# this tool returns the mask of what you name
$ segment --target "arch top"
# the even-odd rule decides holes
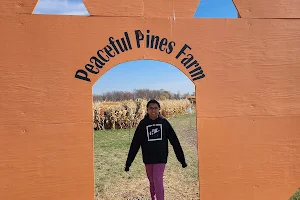
[[[279,19],[286,18],[300,18],[300,1],[298,0],[283,0],[285,1],[279,0],[232,0],[236,7],[241,18],[278,18],[276,19],[281,18]]]
[[[17,0],[13,1],[9,0],[0,0],[0,15],[17,14],[32,14],[36,5],[37,5],[38,1],[39,0]]]
[[[193,18],[195,12],[200,1],[201,0],[187,0],[183,1],[179,0],[150,0],[152,1],[146,0],[129,0],[131,1],[123,0],[119,0],[118,3],[112,3],[111,1],[101,0],[82,0],[91,15],[106,16],[111,16],[118,17],[116,16],[135,17],[184,17]]]

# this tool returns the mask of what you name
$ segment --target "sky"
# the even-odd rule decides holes
[[[114,67],[102,76],[93,86],[93,94],[100,94],[111,91],[127,91],[131,92],[135,89],[163,89],[175,93],[185,94],[194,92],[194,85],[191,80],[182,73],[182,72],[172,65],[163,62],[150,60],[139,60],[137,61],[133,61],[120,64]],[[89,14],[81,0],[39,0],[33,14],[73,15],[81,15],[88,16]],[[195,12],[194,18],[237,18],[237,12],[232,0],[201,0],[200,4]],[[151,70],[149,74],[149,69]]]

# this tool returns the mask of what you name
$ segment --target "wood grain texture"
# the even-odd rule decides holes
[[[15,14],[29,14],[33,13],[34,9],[37,4],[38,0],[20,0],[14,1],[0,0],[0,15]]]
[[[83,0],[84,3],[91,16],[92,15],[105,16],[125,17],[124,16],[138,17],[136,16],[151,17],[160,17],[164,18],[185,17],[191,18],[193,17],[198,5],[201,2],[198,0],[188,0],[184,1],[176,0],[156,0],[150,1],[138,0],[128,1],[122,0],[117,3],[113,4],[111,2],[103,0]]]
[[[50,124],[42,124],[24,125],[20,124],[10,125],[0,125],[0,144],[1,148],[0,155],[0,174],[1,178],[0,191],[0,199],[13,199],[32,200],[45,199],[49,200],[54,199],[67,199],[73,200],[94,199],[94,193],[93,150],[93,136],[92,123],[77,123]]]
[[[205,79],[195,80],[197,104],[197,124],[199,155],[200,187],[201,197],[205,200],[222,199],[227,200],[238,199],[255,200],[276,199],[287,199],[300,184],[299,169],[295,166],[300,166],[299,144],[300,82],[299,59],[300,45],[300,20],[248,19],[179,19],[132,17],[94,17],[19,15],[8,16],[0,15],[0,41],[2,49],[0,53],[0,85],[2,89],[0,99],[0,158],[0,199],[49,200],[68,200],[81,199],[90,200],[94,198],[93,171],[92,86],[104,74],[116,65],[127,61],[144,59],[157,60],[172,64],[190,78],[189,70],[181,64],[183,56],[176,60],[177,54],[186,43],[192,48],[185,53],[192,54],[199,62],[206,75]],[[74,79],[75,72],[79,69],[83,69],[93,56],[107,45],[110,37],[118,39],[124,36],[124,32],[128,32],[132,43],[132,50],[117,55],[103,66],[98,74],[89,74],[90,82]],[[135,30],[141,30],[145,35],[147,30],[152,34],[176,43],[171,55],[154,48],[146,48],[145,41],[137,48],[134,35]]]
[[[289,19],[296,18],[300,19],[300,1],[298,0],[232,0],[234,3],[242,19],[243,18],[291,18]]]
[[[201,198],[206,199],[243,199],[247,200],[260,199],[258,200],[269,199],[271,195],[273,199],[289,199],[300,184],[300,170],[299,166],[300,158],[300,128],[299,130],[300,117],[254,117],[249,116],[245,117],[221,118],[219,119],[197,118],[198,139],[199,143],[198,149],[199,153],[200,193]],[[215,192],[216,188],[223,192]]]

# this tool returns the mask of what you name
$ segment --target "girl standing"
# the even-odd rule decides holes
[[[168,140],[169,140],[174,150],[176,156],[178,160],[181,164],[183,168],[187,167],[183,150],[177,137],[174,130],[168,120],[162,117],[159,112],[160,108],[160,104],[155,100],[150,100],[147,104],[147,113],[145,117],[140,122],[134,134],[128,154],[127,160],[125,166],[125,171],[129,171],[129,169],[140,147],[141,147],[143,160],[146,169],[146,173],[150,184],[150,192],[152,200],[164,200],[164,195],[163,176],[168,155]]]

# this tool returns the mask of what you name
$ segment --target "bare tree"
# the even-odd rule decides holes
[[[151,99],[156,99],[160,100],[167,99],[181,99],[186,98],[186,96],[190,94],[188,93],[184,93],[186,94],[181,95],[179,91],[176,94],[166,90],[160,89],[160,90],[140,89],[136,89],[132,92],[124,91],[116,91],[106,92],[102,94],[93,95],[93,101],[120,101],[133,99],[134,100],[138,98],[150,100]]]

